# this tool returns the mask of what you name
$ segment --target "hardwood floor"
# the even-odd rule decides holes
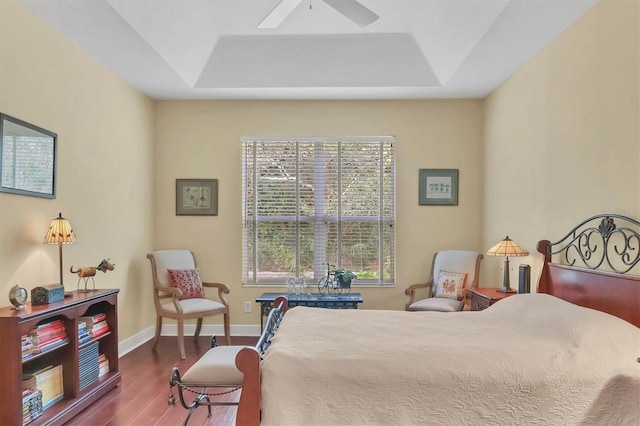
[[[168,406],[169,377],[171,369],[176,365],[183,374],[210,347],[210,337],[200,337],[196,340],[191,336],[185,336],[186,360],[181,360],[175,336],[161,337],[156,350],[152,350],[152,341],[147,342],[119,359],[119,367],[122,377],[122,384],[69,421],[67,425],[97,426],[136,425],[181,425],[189,412],[180,405],[176,387],[174,386],[175,406]],[[236,406],[229,407],[212,407],[212,417],[207,417],[207,407],[199,407],[191,417],[189,424],[194,426],[203,425],[234,425]],[[239,337],[232,337],[232,345],[254,345],[257,341],[257,337]],[[221,397],[211,397],[220,400],[237,401],[240,391]],[[193,394],[187,394],[187,401],[193,400]],[[223,345],[224,338],[218,338],[218,343]]]

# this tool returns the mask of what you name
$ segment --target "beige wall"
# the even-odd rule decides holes
[[[391,135],[397,137],[397,265],[396,288],[364,288],[365,308],[403,308],[405,286],[427,279],[431,254],[440,249],[458,247],[483,251],[508,234],[535,254],[535,242],[542,237],[553,238],[584,217],[607,210],[640,217],[639,53],[638,6],[637,0],[603,0],[485,100],[365,101],[152,101],[127,86],[78,47],[40,21],[15,0],[1,0],[0,5],[0,111],[55,131],[59,134],[58,195],[55,201],[0,193],[0,294],[6,294],[16,282],[28,288],[57,280],[57,248],[40,244],[51,219],[60,211],[72,221],[80,243],[64,247],[65,269],[72,265],[92,265],[107,256],[117,265],[115,271],[97,277],[97,287],[120,287],[120,340],[153,326],[154,318],[149,289],[149,273],[145,253],[156,248],[187,247],[195,252],[205,277],[231,285],[232,324],[257,324],[257,312],[243,314],[241,303],[270,288],[241,288],[240,136],[247,135]],[[219,178],[219,215],[215,217],[175,217],[175,178]],[[419,206],[417,200],[419,168],[460,168],[460,205],[456,207]],[[484,257],[482,286],[498,285],[502,259]],[[514,270],[521,261],[538,266],[539,256],[514,259]],[[75,288],[77,277],[65,271],[66,286]]]
[[[488,97],[485,103],[484,150],[484,246],[488,247],[508,234],[533,254],[525,258],[514,258],[512,280],[517,280],[517,266],[522,262],[533,266],[532,283],[537,281],[542,258],[534,249],[539,239],[557,240],[581,220],[595,214],[607,212],[618,213],[640,218],[640,135],[639,2],[635,0],[603,0]],[[499,276],[499,259],[489,259],[484,270],[484,285],[490,286]]]
[[[366,288],[361,291],[365,299],[364,308],[403,309],[405,301],[404,290],[409,284],[427,280],[432,254],[438,250],[453,247],[481,250],[482,168],[482,102],[478,100],[382,101],[378,102],[328,101],[158,101],[157,116],[157,146],[155,157],[158,172],[155,179],[157,197],[155,206],[157,226],[156,247],[161,248],[185,247],[194,251],[203,274],[208,280],[223,282],[231,286],[232,324],[255,324],[258,320],[256,309],[249,315],[242,311],[242,301],[252,301],[263,291],[277,291],[272,288],[241,287],[241,136],[278,136],[392,135],[396,137],[397,173],[397,271],[395,288]],[[175,216],[175,178],[219,178],[219,215],[215,217]],[[460,168],[460,206],[418,206],[418,172],[420,168]]]
[[[52,219],[60,212],[72,222],[79,243],[63,247],[65,266],[65,288],[75,290],[78,277],[68,272],[69,266],[96,266],[102,258],[110,257],[116,268],[113,272],[96,276],[96,286],[100,288],[119,288],[119,337],[125,339],[154,323],[154,317],[147,277],[147,266],[144,254],[151,246],[153,226],[152,215],[154,108],[153,102],[125,84],[70,41],[52,29],[15,0],[1,0],[0,5],[0,111],[58,133],[57,196],[55,200],[0,193],[0,295],[6,296],[13,285],[20,284],[29,290],[35,286],[59,281],[58,247],[42,245],[42,241]],[[9,304],[6,297],[2,305]]]

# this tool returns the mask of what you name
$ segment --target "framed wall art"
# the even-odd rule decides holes
[[[208,215],[217,216],[218,212],[218,179],[176,179],[176,215]]]
[[[458,169],[419,169],[419,205],[458,205]]]
[[[0,192],[6,192],[23,195],[27,195],[52,199],[56,197],[56,164],[57,134],[47,130],[5,114],[0,114]]]

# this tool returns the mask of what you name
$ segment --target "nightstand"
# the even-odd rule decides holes
[[[504,298],[505,298],[518,293],[504,293],[496,291],[500,288],[476,288],[471,290],[471,303],[470,303],[472,311],[479,311],[483,310]]]

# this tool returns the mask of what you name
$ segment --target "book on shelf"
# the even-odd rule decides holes
[[[78,344],[81,345],[90,341],[91,341],[92,337],[91,334],[87,333],[83,335],[78,337]]]
[[[92,337],[90,331],[87,329],[86,324],[84,321],[79,321],[78,324],[78,344],[81,345],[91,340]]]
[[[79,362],[78,366],[79,378],[79,389],[82,390],[99,380],[99,343],[95,341],[79,349]]]
[[[55,320],[46,322],[39,324],[35,327],[35,330],[44,330],[59,327],[63,327],[63,323],[61,319],[57,319]]]
[[[47,344],[35,346],[33,349],[33,353],[36,354],[43,353],[67,344],[70,340],[65,336],[49,342]]]
[[[62,394],[58,394],[58,395],[51,399],[46,403],[43,403],[43,411],[49,408],[57,402],[58,402],[62,400],[64,395]]]
[[[104,320],[96,323],[94,323],[90,326],[88,326],[88,329],[94,332],[103,328],[107,328],[108,330],[108,325],[106,321],[107,320]]]
[[[93,337],[97,337],[102,335],[108,333],[110,330],[108,326],[104,327],[92,330],[91,334],[92,334]]]
[[[52,331],[57,329],[64,328],[64,324],[62,320],[58,319],[56,320],[55,320],[43,323],[40,324],[35,327],[32,332],[40,333],[44,333]]]
[[[43,408],[42,403],[42,393],[37,389],[29,389],[22,392],[23,425],[29,423],[42,415]]]
[[[22,385],[22,389],[23,393],[32,390],[37,389],[37,385],[35,376],[31,376],[27,377],[23,376]]]
[[[33,341],[30,335],[26,334],[25,334],[21,336],[21,346],[22,348],[29,347],[33,346]]]
[[[34,346],[31,337],[26,334],[21,336],[21,347],[22,359],[23,361],[32,357],[33,355],[33,348]]]
[[[92,315],[86,316],[82,316],[78,319],[86,323],[88,328],[90,328],[92,324],[95,324],[106,320],[106,313],[103,312]]]
[[[64,394],[63,379],[63,368],[61,364],[54,366],[50,365],[40,369],[31,371],[27,370],[23,372],[23,392],[25,389],[25,381],[27,386],[32,386],[33,382],[32,379],[35,378],[35,388],[31,387],[27,389],[38,389],[42,394],[42,405],[44,410],[63,398]]]
[[[99,378],[103,377],[106,374],[110,371],[110,368],[109,361],[105,354],[103,353],[104,354],[100,354],[98,359],[99,363]]]
[[[28,341],[30,341],[32,346],[32,352],[35,354],[43,352],[61,345],[60,340],[67,339],[66,331],[63,322],[60,320],[55,320],[50,322],[38,325],[30,332],[26,339],[23,339],[23,345],[28,346]]]
[[[109,331],[109,327],[107,322],[105,313],[100,313],[90,316],[84,316],[79,318],[79,320],[85,323],[86,329],[90,332],[93,337],[97,337]]]

